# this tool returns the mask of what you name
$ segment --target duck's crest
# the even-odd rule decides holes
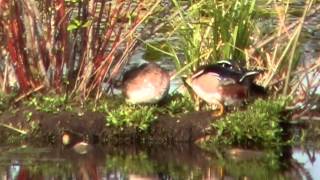
[[[247,72],[243,75],[239,81],[240,83],[244,81],[245,79],[249,77],[253,77],[253,78],[259,74],[261,73],[258,71],[250,71],[248,72]]]

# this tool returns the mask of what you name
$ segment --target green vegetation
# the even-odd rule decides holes
[[[175,94],[170,97],[170,101],[163,106],[151,105],[139,105],[125,104],[122,98],[114,97],[111,103],[108,99],[100,101],[97,106],[92,109],[95,111],[102,112],[106,114],[106,125],[116,127],[123,129],[127,127],[136,128],[142,131],[147,130],[151,123],[155,121],[159,115],[166,114],[173,116],[183,113],[190,112],[194,110],[193,104],[191,100],[187,97],[180,94]]]
[[[213,137],[211,143],[229,145],[234,145],[234,144],[246,146],[255,145],[260,145],[264,146],[277,145],[283,143],[282,134],[283,129],[280,124],[281,121],[287,121],[280,118],[285,108],[286,100],[282,98],[280,98],[276,100],[271,99],[269,100],[257,100],[252,104],[247,107],[247,110],[243,111],[232,112],[220,120],[213,123],[212,125],[215,130],[217,130],[217,135]]]
[[[105,114],[106,126],[114,127],[123,130],[126,128],[133,128],[138,130],[143,131],[147,130],[151,123],[155,121],[159,115],[168,114],[172,116],[175,116],[181,113],[185,113],[189,112],[194,111],[194,107],[193,103],[189,97],[177,93],[170,96],[166,101],[163,106],[157,105],[139,105],[127,104],[123,98],[124,97],[116,96],[101,99],[97,101],[89,100],[86,101],[81,104],[81,103],[68,102],[66,96],[67,95],[59,96],[55,95],[39,96],[34,96],[27,100],[22,103],[29,107],[31,107],[37,110],[42,112],[53,113],[53,114],[64,111],[75,112],[80,116],[86,111],[100,112]],[[28,123],[35,123],[32,120],[32,112],[28,112],[24,114],[26,119]],[[81,105],[86,103],[86,106]]]
[[[155,120],[157,119],[157,117],[155,113],[157,109],[153,106],[133,105],[128,105],[124,104],[117,109],[111,110],[108,111],[106,117],[106,125],[109,126],[122,127],[122,128],[126,127],[130,127],[137,128],[142,131],[146,130],[151,123]]]
[[[116,96],[112,98],[102,99],[97,102],[88,101],[86,107],[77,107],[69,103],[65,103],[65,96],[58,97],[54,96],[34,97],[24,104],[31,106],[40,111],[52,113],[55,113],[67,110],[79,112],[90,111],[105,113],[105,125],[124,131],[130,129],[130,128],[146,132],[151,124],[161,115],[168,114],[172,116],[176,116],[182,113],[194,111],[194,105],[188,96],[184,96],[180,94],[176,94],[168,98],[170,100],[162,106],[156,105],[138,105],[126,104],[123,98]],[[283,130],[280,124],[283,120],[281,116],[286,106],[287,101],[284,98],[264,100],[258,99],[254,103],[249,105],[246,110],[232,112],[223,117],[219,120],[212,123],[212,127],[216,133],[216,134],[211,140],[209,144],[215,144],[253,146],[266,146],[283,144],[282,133]],[[33,124],[32,117],[32,112],[25,114],[27,121]]]
[[[311,19],[316,19],[320,0],[299,1],[299,8],[292,8],[297,1],[219,0],[202,0],[190,1],[182,0],[114,1],[82,0],[40,1],[24,0],[0,1],[0,116],[0,142],[7,144],[24,144],[19,148],[1,146],[0,167],[1,172],[13,174],[18,169],[29,174],[31,179],[43,178],[70,179],[70,177],[89,178],[91,174],[105,176],[110,174],[126,180],[131,175],[149,176],[162,174],[170,176],[166,179],[289,179],[298,176],[309,178],[308,170],[295,160],[293,143],[299,143],[308,151],[309,146],[319,148],[320,130],[319,123],[313,124],[307,129],[290,131],[298,120],[289,121],[283,116],[288,106],[296,108],[298,117],[306,118],[316,105],[319,109],[319,98],[314,98],[319,84],[319,60],[301,62],[303,38],[315,33],[318,37],[319,27]],[[191,113],[196,110],[191,94],[172,94],[159,104],[145,105],[127,104],[122,96],[110,96],[105,90],[116,84],[132,55],[140,53],[141,47],[145,48],[143,58],[149,61],[170,60],[176,65],[171,79],[189,76],[202,65],[211,64],[223,59],[236,60],[244,71],[255,69],[261,70],[261,75],[256,79],[256,83],[268,89],[269,99],[258,99],[246,105],[208,123],[208,117],[203,121],[196,117],[197,113]],[[165,149],[153,145],[159,142],[173,142],[176,137],[183,136],[181,141],[192,141],[198,130],[205,133],[213,132],[209,140],[199,145],[205,152],[189,146],[185,155],[181,144],[165,144]],[[25,143],[60,142],[63,137],[70,137],[61,150],[55,146],[53,154],[47,149],[26,148]],[[72,140],[77,143],[82,141],[89,144],[87,154],[82,154],[79,158],[74,149]],[[117,148],[124,141],[131,143],[136,139],[142,140],[131,148]],[[92,147],[96,142],[117,145],[99,149],[99,145]],[[159,116],[170,116],[164,125],[157,123]],[[227,149],[234,147],[244,153],[249,148],[246,155]],[[189,112],[195,119],[191,122],[188,116],[179,116]],[[140,152],[140,144],[145,145],[146,151]],[[164,136],[172,130],[174,135]],[[156,142],[145,142],[154,138]],[[311,31],[306,27],[314,25]],[[188,126],[190,122],[198,127]],[[297,103],[303,104],[297,109]],[[311,163],[315,157],[309,157]],[[180,126],[184,131],[180,134]],[[283,162],[289,165],[284,167]]]
[[[25,102],[27,106],[34,107],[35,109],[43,112],[56,113],[60,112],[64,110],[70,111],[72,108],[67,102],[66,95],[61,96],[59,95],[48,95],[44,96],[36,96],[32,97],[27,101]]]
[[[170,99],[169,103],[166,104],[165,107],[160,110],[163,114],[168,114],[172,116],[174,116],[181,113],[186,113],[191,112],[195,110],[195,105],[190,97],[186,95],[183,95],[179,93],[175,93],[169,97]]]
[[[0,92],[0,114],[6,110],[10,108],[12,99],[15,97],[15,94],[5,94]]]
[[[250,39],[254,30],[254,21],[253,17],[255,8],[255,1],[238,0],[234,1],[208,1],[204,0],[193,2],[188,5],[184,2],[173,0],[174,6],[172,10],[173,12],[169,19],[169,24],[172,30],[168,32],[168,40],[165,45],[151,43],[147,44],[149,49],[151,47],[159,51],[172,58],[175,62],[178,73],[189,74],[197,69],[200,65],[209,64],[222,59],[246,60],[246,55],[244,50],[248,48],[253,43]]]

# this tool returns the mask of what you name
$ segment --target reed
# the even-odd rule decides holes
[[[169,23],[172,29],[166,39],[178,39],[171,41],[167,41],[169,51],[166,51],[165,54],[170,56],[174,61],[178,70],[177,75],[184,73],[189,74],[200,66],[205,64],[209,64],[222,59],[236,59],[243,60],[245,57],[244,49],[248,48],[251,43],[250,36],[253,30],[253,20],[255,1],[246,1],[242,0],[230,1],[208,1],[204,0],[191,3],[190,4],[179,1],[173,0],[174,7],[172,14],[169,19]],[[160,48],[154,47],[156,49],[163,52]],[[149,46],[153,47],[150,43]]]
[[[169,23],[172,29],[169,34],[167,43],[166,50],[147,44],[151,47],[166,54],[174,60],[177,68],[177,76],[181,74],[190,74],[201,65],[210,64],[222,59],[232,59],[238,61],[239,64],[247,69],[259,69],[264,72],[258,79],[258,83],[269,89],[272,95],[277,96],[281,95],[290,96],[300,94],[304,94],[305,98],[311,92],[315,94],[316,85],[319,83],[314,74],[310,80],[310,72],[317,75],[318,65],[318,60],[305,64],[300,61],[300,41],[301,33],[305,23],[310,20],[320,7],[314,5],[313,1],[306,1],[303,12],[293,23],[289,18],[291,10],[290,1],[285,1],[281,3],[274,1],[269,1],[261,4],[261,2],[236,0],[228,1],[199,1],[190,4],[179,1],[173,0],[174,8],[172,15],[169,19]],[[262,26],[258,23],[272,19],[277,23],[270,26]],[[305,81],[307,76],[309,80],[308,87],[302,82]],[[262,11],[261,7],[265,8],[269,7],[270,11],[266,12]],[[293,103],[298,102],[301,95],[296,97]],[[303,76],[298,77],[301,72]]]
[[[302,112],[308,112],[313,105],[318,103],[319,99],[315,98],[317,93],[320,80],[316,77],[319,73],[319,58],[314,60],[310,59],[301,61],[301,37],[302,31],[305,27],[305,23],[312,19],[313,15],[320,9],[320,5],[315,5],[313,0],[305,2],[303,13],[293,22],[288,19],[290,10],[290,2],[288,1],[282,5],[275,2],[272,5],[273,9],[277,9],[275,13],[278,20],[278,22],[273,31],[263,36],[259,36],[249,51],[248,56],[252,58],[249,63],[251,67],[254,66],[259,66],[265,70],[265,74],[261,77],[260,82],[264,86],[269,88],[275,96],[282,95],[292,98],[292,103],[288,106],[292,107],[306,109]]]

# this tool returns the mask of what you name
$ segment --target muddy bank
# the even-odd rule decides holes
[[[85,112],[81,114],[74,112],[62,112],[55,114],[42,112],[29,108],[22,108],[14,112],[5,112],[0,116],[1,130],[0,138],[3,142],[9,137],[13,135],[22,135],[15,130],[21,130],[27,134],[23,137],[28,140],[46,143],[62,143],[62,137],[66,135],[71,138],[68,144],[72,144],[80,141],[84,141],[92,143],[121,144],[141,143],[152,144],[157,144],[181,142],[186,142],[191,143],[209,134],[213,133],[210,129],[210,123],[214,120],[208,112],[194,112],[187,114],[182,114],[176,117],[171,117],[168,115],[162,115],[152,124],[149,129],[145,131],[141,131],[138,129],[127,127],[122,128],[109,126],[106,126],[106,121],[104,113],[92,112]]]

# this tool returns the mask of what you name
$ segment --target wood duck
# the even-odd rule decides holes
[[[217,62],[216,61],[216,65],[218,65],[222,67],[230,70],[239,72],[240,73],[244,73],[247,71],[243,68],[242,68],[238,62],[234,60],[221,60]]]
[[[156,103],[163,99],[168,93],[170,85],[170,77],[168,72],[167,72],[158,65],[154,63],[146,63],[138,67],[132,69],[128,71],[124,74],[122,86],[122,92],[126,98],[127,102],[135,104],[141,104]]]
[[[236,67],[232,64],[226,61],[222,61],[215,64],[202,67],[186,80],[186,83],[191,87],[195,94],[205,101],[210,105],[217,106],[218,112],[213,116],[221,116],[224,112],[225,106],[233,105],[237,105],[243,103],[250,96],[263,96],[267,94],[264,88],[258,85],[253,82],[255,78],[260,72],[256,71],[241,71]]]

